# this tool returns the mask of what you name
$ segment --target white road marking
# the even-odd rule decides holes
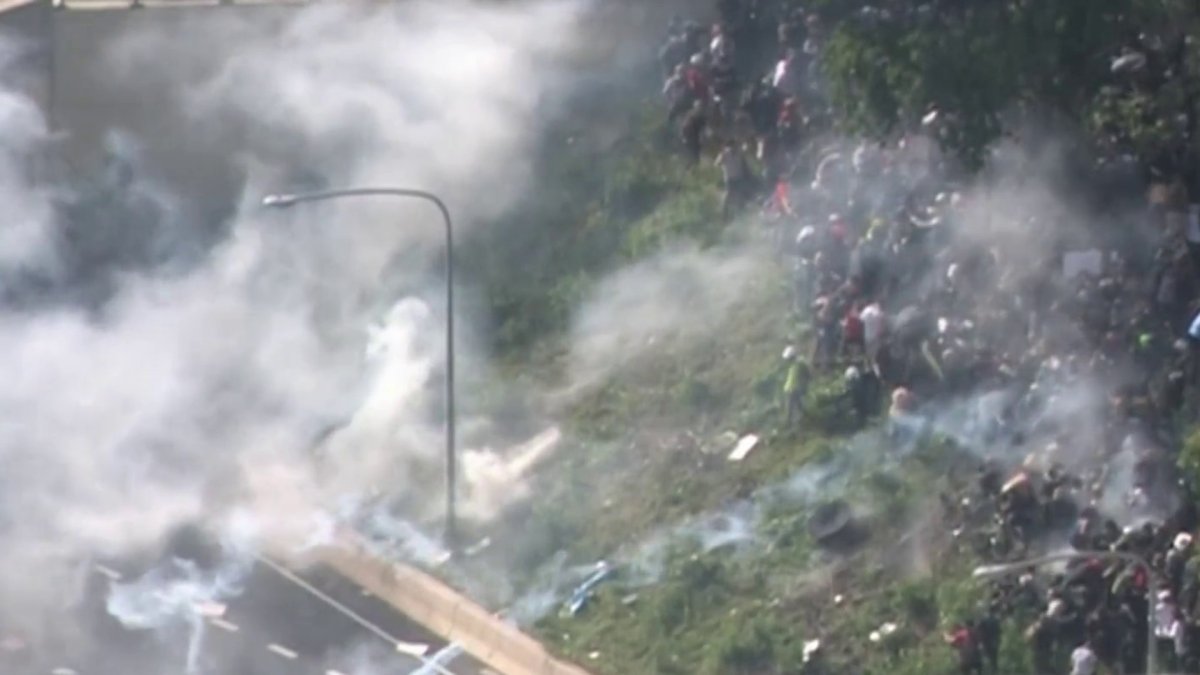
[[[423,644],[400,642],[396,642],[396,649],[398,652],[417,657],[422,657],[429,651],[429,645]]]
[[[333,670],[332,669],[326,671],[326,675],[344,675],[341,671]]]
[[[297,652],[291,650],[276,644],[269,644],[267,647],[268,650],[284,658],[292,660],[298,658]]]
[[[241,629],[235,624],[226,620],[218,618],[211,618],[210,623],[214,626],[230,632],[237,632]]]
[[[120,581],[122,577],[121,573],[109,567],[99,564],[95,564],[94,568],[96,572],[106,577],[112,581]]]
[[[78,675],[76,670],[65,667],[54,668],[51,672],[51,675]]]

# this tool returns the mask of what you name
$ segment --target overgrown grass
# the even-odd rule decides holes
[[[771,505],[759,529],[765,544],[750,552],[721,549],[704,554],[683,542],[672,551],[659,582],[633,589],[617,584],[605,586],[579,617],[548,616],[535,630],[550,646],[601,675],[801,673],[804,640],[821,638],[832,661],[868,673],[949,673],[952,654],[941,642],[941,631],[973,608],[979,590],[967,577],[968,557],[938,557],[917,574],[898,562],[902,533],[946,480],[937,447],[894,468],[869,471],[856,478],[847,497],[870,508],[870,541],[851,565],[839,564],[813,546],[806,527],[809,510],[796,504]],[[783,346],[804,339],[806,329],[789,313],[788,274],[781,264],[764,264],[746,289],[744,300],[703,335],[664,340],[648,353],[620,365],[565,410],[564,442],[535,487],[537,497],[520,517],[525,533],[514,566],[533,576],[539,563],[560,550],[579,563],[609,556],[695,514],[715,509],[789,476],[806,463],[839,452],[849,430],[840,380],[833,373],[815,382],[800,429],[785,429],[782,410]],[[478,240],[467,256],[475,273],[504,281],[489,288],[488,305],[496,321],[492,345],[508,372],[550,383],[560,379],[571,313],[607,273],[682,239],[711,247],[729,233],[718,213],[718,179],[712,167],[689,167],[661,146],[661,120],[652,115],[631,120],[632,133],[599,161],[581,145],[567,145],[547,153],[547,190],[518,217],[529,220],[499,238]],[[761,436],[760,446],[742,463],[726,460],[736,438],[749,432]],[[878,645],[867,637],[886,620],[900,625],[895,635]],[[1004,657],[1017,673],[1021,649]]]
[[[866,501],[877,515],[869,519],[870,542],[849,557],[832,556],[815,547],[804,526],[809,512],[805,506],[783,504],[769,513],[759,531],[769,544],[740,552],[721,549],[705,554],[684,545],[675,549],[659,582],[633,591],[618,584],[603,589],[581,616],[550,616],[537,627],[549,644],[598,673],[685,674],[802,673],[804,641],[819,638],[830,665],[867,673],[937,674],[953,672],[953,653],[942,643],[941,633],[977,611],[982,589],[967,574],[975,561],[968,555],[936,556],[931,573],[913,574],[900,560],[905,556],[902,537],[915,512],[937,490],[941,452],[934,448],[906,460],[884,492],[877,484],[880,474],[869,470],[856,480],[856,487],[875,487]],[[1003,672],[1022,672],[1024,651],[1011,625],[1002,659]],[[896,623],[896,632],[875,643],[868,637],[886,622]]]

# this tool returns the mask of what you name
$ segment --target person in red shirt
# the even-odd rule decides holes
[[[981,651],[970,621],[964,625],[943,636],[945,641],[958,652],[961,675],[982,675],[983,663]]]
[[[865,334],[864,325],[860,317],[861,306],[856,302],[850,306],[842,321],[842,338],[840,352],[841,357],[848,358],[856,354],[861,354],[865,352],[864,338]]]
[[[776,182],[767,210],[768,215],[779,217],[790,216],[796,215],[790,201],[790,186],[786,178],[781,178]]]
[[[711,90],[707,74],[704,69],[701,61],[693,59],[685,69],[684,75],[688,90],[695,101],[709,102]]]

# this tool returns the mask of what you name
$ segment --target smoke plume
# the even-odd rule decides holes
[[[445,309],[438,289],[442,223],[428,204],[378,201],[305,207],[283,214],[262,211],[257,202],[265,192],[317,185],[409,185],[437,191],[452,206],[459,237],[506,208],[528,185],[529,155],[563,81],[556,65],[580,43],[580,3],[413,2],[384,7],[319,5],[282,12],[128,13],[96,33],[107,38],[95,52],[82,45],[63,67],[81,69],[69,77],[104,83],[104,98],[91,110],[76,91],[66,118],[112,113],[122,92],[158,92],[155,124],[147,126],[133,97],[126,105],[129,117],[110,115],[108,173],[93,193],[74,184],[35,184],[23,168],[31,156],[48,148],[47,123],[32,100],[18,91],[0,91],[0,194],[8,208],[0,246],[0,274],[23,278],[0,313],[0,358],[9,380],[0,397],[4,553],[0,555],[0,624],[25,624],[19,616],[65,604],[60,580],[80,559],[155,550],[166,534],[189,522],[227,528],[227,515],[247,509],[259,541],[315,542],[318,515],[348,503],[378,505],[378,495],[405,494],[406,517],[419,521],[440,513],[442,390]],[[114,590],[108,608],[130,626],[160,627],[185,615],[181,604],[237,592],[235,579],[211,579],[175,562]],[[202,237],[193,232],[196,194],[171,195],[194,168],[164,156],[164,128],[180,150],[202,144],[193,173],[218,154],[228,155],[219,166],[239,168],[233,215]],[[469,514],[482,518],[505,503],[494,484],[519,480],[533,458],[527,451],[514,469],[495,462],[466,473],[482,492]],[[79,144],[98,122],[80,121]]]

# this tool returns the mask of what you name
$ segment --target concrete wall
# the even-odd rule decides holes
[[[342,531],[337,546],[325,547],[316,552],[313,559],[298,564],[320,562],[385,601],[398,611],[449,642],[458,644],[470,655],[504,675],[588,675],[587,671],[574,664],[555,658],[540,643],[432,576],[404,564],[382,560],[369,553],[355,533]]]

